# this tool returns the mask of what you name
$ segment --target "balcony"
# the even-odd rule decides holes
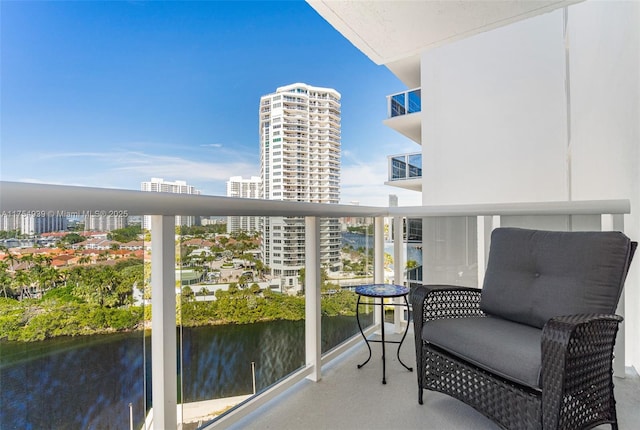
[[[388,180],[384,184],[396,187],[416,191],[422,191],[422,153],[408,153],[398,155],[388,156]]]
[[[0,206],[3,211],[41,211],[59,213],[120,210],[132,215],[151,215],[152,225],[151,258],[151,279],[152,337],[150,341],[153,414],[149,416],[146,428],[283,428],[458,428],[495,429],[482,415],[452,399],[429,391],[424,407],[417,406],[415,373],[409,373],[397,363],[393,349],[389,350],[387,366],[388,385],[380,385],[380,367],[375,358],[359,371],[354,364],[363,361],[365,348],[358,333],[332,349],[324,352],[321,345],[322,323],[320,308],[321,226],[325,218],[367,218],[373,220],[373,261],[364,271],[372,270],[373,282],[384,282],[384,218],[393,218],[394,237],[401,238],[404,218],[424,218],[424,245],[434,257],[423,269],[430,280],[481,285],[490,231],[496,226],[562,227],[585,230],[624,230],[624,214],[631,212],[628,200],[551,202],[425,207],[376,207],[303,203],[155,193],[94,188],[1,182]],[[224,399],[232,409],[210,423],[209,413],[225,408],[213,405],[197,421],[187,421],[190,408],[178,402],[176,307],[176,253],[175,216],[283,216],[305,232],[304,256],[305,285],[304,351],[298,351],[303,358],[297,370],[281,378],[274,384],[241,398]],[[616,379],[618,411],[622,428],[633,428],[640,420],[637,403],[638,376],[630,373],[626,379]],[[404,273],[403,239],[393,243],[393,269],[396,274]],[[414,363],[411,336],[407,336],[401,352],[404,362]],[[407,325],[403,315],[397,313],[388,334]],[[616,357],[625,357],[624,335],[617,342]],[[260,338],[260,349],[272,348],[273,336]],[[614,362],[617,376],[625,375],[624,360]],[[374,319],[367,332],[372,333],[379,328],[381,321]],[[119,415],[123,410],[100,410],[101,415]],[[49,407],[39,403],[19,410]],[[85,384],[86,389],[100,390],[93,384]],[[281,350],[282,355],[291,355],[291,351]],[[205,379],[210,369],[199,376]]]
[[[423,406],[417,404],[417,388],[415,372],[408,372],[399,364],[395,354],[395,346],[387,348],[387,385],[380,384],[381,372],[380,357],[375,355],[380,349],[374,350],[372,360],[360,370],[356,367],[368,356],[363,341],[323,367],[323,380],[317,384],[306,380],[294,385],[285,393],[262,405],[250,414],[229,426],[230,430],[250,430],[273,429],[287,430],[310,429],[433,429],[460,430],[499,430],[498,426],[477,411],[457,400],[437,392],[425,391]],[[625,379],[615,378],[615,391],[619,428],[635,428],[640,420],[640,412],[637,407],[637,394],[640,387],[640,377],[629,367]],[[404,363],[415,363],[414,343],[411,329],[401,348],[400,357]],[[609,430],[609,425],[595,427],[599,430]],[[388,323],[386,333],[390,333],[394,327]],[[395,335],[391,339],[399,341],[400,335]],[[214,429],[219,427],[210,426],[205,428]]]
[[[422,144],[421,127],[421,89],[418,88],[387,96],[387,119],[383,121],[384,124],[397,131],[418,144]]]

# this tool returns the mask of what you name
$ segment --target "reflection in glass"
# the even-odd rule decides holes
[[[409,177],[422,177],[422,155],[418,153],[419,154],[414,154],[408,155]]]
[[[394,117],[406,114],[405,101],[405,93],[402,93],[391,96],[391,117]]]
[[[413,113],[421,111],[421,90],[419,89],[408,92],[408,113]]]
[[[406,178],[407,170],[407,165],[405,160],[405,156],[398,156],[392,158],[392,180],[398,179],[402,179]]]
[[[421,111],[421,89],[416,89],[392,95],[388,98],[389,108],[389,117],[392,118],[398,116],[419,112]]]
[[[389,174],[390,180],[401,180],[411,178],[420,178],[422,175],[422,153],[413,153],[411,154],[406,154],[390,157],[390,172]]]

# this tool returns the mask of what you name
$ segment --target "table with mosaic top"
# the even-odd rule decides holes
[[[381,343],[382,349],[383,374],[382,383],[386,385],[386,368],[385,343],[391,343],[398,344],[397,355],[398,360],[408,371],[414,370],[401,361],[400,356],[400,349],[408,331],[409,325],[409,318],[407,318],[407,325],[400,341],[391,341],[385,339],[384,310],[385,306],[405,306],[409,316],[409,305],[407,297],[409,292],[409,288],[400,285],[388,284],[369,284],[356,287],[355,291],[358,295],[358,299],[356,307],[356,318],[360,332],[364,339],[369,351],[369,356],[363,363],[356,366],[360,369],[370,361],[372,353],[370,342],[374,342]],[[381,312],[381,340],[375,339],[369,339],[365,336],[360,322],[359,311],[361,305],[369,305],[380,306]],[[384,299],[402,297],[405,303],[384,303]],[[366,301],[362,302],[363,297],[374,298],[373,302]],[[375,299],[380,299],[377,303]]]

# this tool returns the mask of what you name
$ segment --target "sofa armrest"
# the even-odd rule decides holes
[[[414,328],[414,332],[416,339],[416,345],[420,344],[422,328],[425,322],[435,319],[448,318],[457,318],[473,316],[484,316],[484,314],[480,309],[480,296],[481,290],[478,288],[447,285],[421,285],[412,290],[411,296],[411,301],[413,314]]]
[[[573,410],[566,407],[568,403],[573,403],[581,410],[597,411],[602,410],[603,414],[615,407],[613,397],[612,370],[613,350],[619,324],[623,319],[619,315],[601,314],[579,314],[552,318],[543,328],[541,350],[542,370],[542,392],[543,428],[558,429],[561,422],[568,418],[559,416],[562,410]],[[602,393],[610,392],[604,396],[609,400],[602,403]]]

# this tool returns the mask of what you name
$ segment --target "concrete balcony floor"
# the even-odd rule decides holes
[[[382,366],[380,343],[372,343],[372,359],[362,368],[357,370],[357,364],[363,362],[368,354],[363,341],[323,368],[323,378],[320,382],[303,381],[234,424],[231,429],[318,430],[322,429],[333,430],[380,429],[495,430],[500,428],[474,409],[451,397],[432,391],[425,391],[423,406],[417,403],[417,385],[415,372],[408,372],[398,361],[396,355],[397,345],[387,345],[386,350],[387,385],[382,385]],[[626,379],[614,378],[619,428],[627,429],[640,428],[640,377],[628,368]],[[401,349],[400,358],[408,365],[415,368],[415,358],[412,326]],[[399,341],[400,335],[393,334],[386,338]],[[392,333],[393,325],[386,325],[386,333]],[[609,429],[610,425],[602,425],[596,429]]]

